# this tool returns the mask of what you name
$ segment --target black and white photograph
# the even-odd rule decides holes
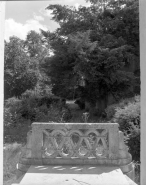
[[[143,16],[144,0],[50,0],[46,1],[0,1],[0,27],[2,33],[0,51],[1,62],[3,71],[0,75],[2,79],[3,93],[0,92],[3,106],[2,111],[2,140],[3,185],[125,185],[145,185],[144,181],[142,163],[144,167],[143,158],[146,154],[142,150],[141,141],[145,142],[142,136],[146,138],[144,132],[144,114],[146,120],[146,112],[143,104],[146,99],[144,95],[146,91],[143,80],[145,72],[141,62],[146,61],[146,38],[144,34],[146,30],[146,20]]]

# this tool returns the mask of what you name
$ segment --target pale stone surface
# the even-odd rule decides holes
[[[135,178],[135,173],[134,166],[133,164],[133,169],[130,171],[126,173],[125,173],[130,179],[134,180]]]
[[[52,185],[58,185],[56,184],[63,185],[77,185],[81,184],[96,185],[129,185],[129,184],[125,177],[119,168],[113,167],[100,167],[89,165],[91,166],[64,166],[66,165],[61,166],[55,165],[57,166],[52,166],[48,165],[50,166],[31,166],[20,183],[20,185],[24,185],[22,184],[29,185],[34,185],[32,184],[39,185],[47,185],[45,184]]]
[[[41,158],[41,154],[42,152],[41,151],[43,138],[42,137],[42,133],[41,129],[37,129],[36,127],[32,127],[32,146],[31,144],[32,150],[32,158]]]
[[[116,123],[40,123],[34,122],[36,123],[32,123],[32,128],[34,127],[42,129],[40,130],[47,129],[48,129],[48,127],[52,129],[61,129],[65,127],[69,129],[85,129],[100,128],[109,128],[113,127],[117,128],[120,126]]]
[[[138,185],[133,181],[132,181],[126,174],[125,176],[129,184],[130,185]]]
[[[109,158],[112,159],[118,159],[119,144],[119,135],[118,130],[119,132],[118,127],[119,126],[110,127],[109,125]]]

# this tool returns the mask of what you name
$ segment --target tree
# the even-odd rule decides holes
[[[46,90],[46,92],[51,90],[51,86],[49,77],[44,73],[44,70],[42,66],[45,60],[45,58],[49,56],[50,54],[50,47],[49,43],[47,43],[44,39],[43,35],[35,32],[36,31],[30,31],[27,35],[26,39],[24,45],[25,43],[25,50],[29,56],[31,61],[30,67],[34,70],[36,71],[37,75],[37,83],[35,87],[35,90],[40,92],[41,91],[42,95]],[[43,33],[43,30],[42,31]]]
[[[4,75],[5,81],[5,99],[9,98],[13,96],[18,96],[18,97],[27,90],[32,89],[34,89],[42,94],[46,93],[51,91],[50,81],[48,77],[44,72],[44,69],[41,67],[47,56],[49,56],[49,44],[45,42],[44,41],[43,35],[35,32],[36,31],[30,31],[27,35],[26,40],[22,40],[16,37],[11,37],[9,42],[5,42],[5,71]]]
[[[139,35],[138,12],[138,1],[134,0],[126,1],[127,0],[117,1],[111,1],[103,5],[97,3],[91,0],[91,7],[86,7],[80,6],[78,10],[72,7],[57,5],[50,5],[47,9],[53,10],[53,19],[61,25],[54,33],[44,33],[45,38],[49,38],[50,44],[54,51],[54,56],[49,58],[48,59],[45,64],[46,68],[46,73],[50,76],[53,83],[53,92],[58,95],[61,95],[68,92],[77,86],[81,89],[80,84],[80,80],[85,80],[85,85],[82,89],[82,95],[87,101],[94,102],[101,99],[104,103],[103,110],[106,106],[108,93],[113,95],[117,99],[127,95],[131,90],[132,82],[134,79],[133,71],[124,70],[124,67],[129,65],[133,62],[139,65]]]
[[[5,99],[9,98],[13,96],[19,96],[25,91],[28,89],[32,89],[36,84],[37,80],[37,76],[35,71],[33,69],[29,68],[30,60],[30,59],[27,54],[24,50],[23,45],[24,45],[24,41],[16,37],[11,37],[9,42],[5,42],[5,52],[4,71],[4,95]]]

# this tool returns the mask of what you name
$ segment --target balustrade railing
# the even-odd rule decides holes
[[[56,164],[61,165],[104,165],[104,166],[108,165],[119,166],[123,172],[129,176],[134,176],[134,171],[132,163],[131,164],[132,158],[127,147],[124,143],[124,137],[122,132],[118,128],[119,125],[116,123],[32,123],[32,131],[29,132],[27,138],[27,143],[26,147],[22,152],[21,158],[20,160],[18,170],[26,169],[24,171],[31,165],[52,165]]]
[[[108,159],[118,159],[118,153],[119,147],[118,149],[119,141],[118,124],[114,123],[109,124],[109,123],[72,123],[33,123],[32,126],[32,157],[35,158],[80,158],[78,159],[88,158],[93,159],[91,158],[103,159],[107,158]]]

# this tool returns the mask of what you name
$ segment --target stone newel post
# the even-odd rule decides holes
[[[35,159],[40,159],[42,158],[42,154],[41,150],[42,152],[42,147],[43,137],[42,130],[38,125],[34,124],[32,124],[32,158]]]
[[[115,123],[115,124],[112,125],[112,127],[109,127],[109,158],[112,159],[116,159],[118,158],[119,146],[119,135],[118,131],[119,133],[118,127],[119,125]]]

